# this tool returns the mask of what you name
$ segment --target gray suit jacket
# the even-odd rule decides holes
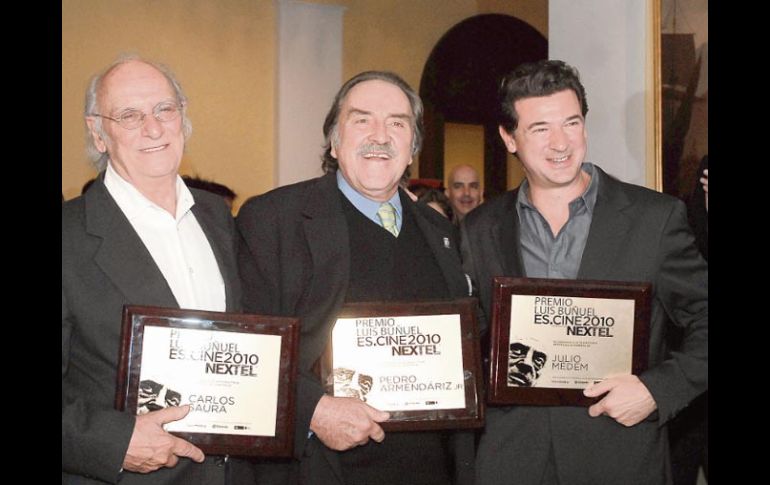
[[[608,417],[590,418],[585,408],[520,406],[488,409],[486,430],[481,439],[477,456],[477,480],[483,484],[505,483],[538,484],[551,448],[562,483],[609,484],[659,484],[668,482],[667,439],[664,424],[707,387],[708,293],[706,264],[696,248],[683,203],[671,197],[640,187],[617,181],[597,167],[599,193],[577,279],[653,282],[653,296],[649,342],[649,369],[639,376],[656,400],[658,410],[645,421],[628,429]],[[492,312],[492,277],[497,276],[526,276],[521,256],[518,216],[515,205],[517,194],[514,190],[477,208],[465,218],[462,229],[462,244],[464,268],[478,286],[482,308],[488,317]],[[666,328],[670,321],[685,329],[686,336],[683,351],[667,355]]]
[[[297,481],[300,472],[302,483],[334,484],[343,482],[337,453],[325,447],[316,438],[308,439],[308,432],[313,412],[324,390],[312,368],[327,343],[333,317],[344,303],[349,277],[350,252],[348,231],[334,172],[319,178],[280,188],[245,202],[236,219],[243,243],[239,251],[239,263],[243,284],[245,310],[250,312],[301,317],[301,328],[295,445],[295,457],[301,461],[301,471],[297,470],[296,463],[290,465],[292,477],[289,481]],[[403,209],[410,211],[432,250],[441,269],[452,297],[468,296],[468,288],[462,269],[453,226],[432,209],[407,200]],[[458,482],[467,483],[472,479],[473,440],[471,433],[457,433],[454,445]],[[444,237],[453,243],[449,249],[444,246]]]
[[[120,484],[224,484],[224,466],[213,456],[200,465],[183,458],[176,467],[147,474],[119,473],[133,429],[135,417],[113,409],[115,392],[122,309],[126,303],[179,308],[172,291],[141,240],[104,186],[102,174],[84,196],[66,202],[62,209],[62,483],[114,483],[120,478]],[[195,203],[192,210],[210,243],[226,285],[227,311],[240,310],[240,285],[235,259],[234,221],[219,196],[191,188]],[[253,480],[251,466],[234,460],[232,473]]]

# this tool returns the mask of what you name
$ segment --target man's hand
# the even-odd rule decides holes
[[[583,394],[588,397],[596,397],[608,393],[600,401],[588,408],[589,416],[596,417],[602,415],[607,415],[625,426],[630,427],[646,419],[651,413],[657,409],[657,404],[647,388],[636,375],[623,375],[609,378],[585,389]]]
[[[699,180],[702,185],[705,195],[705,207],[707,212],[708,210],[708,169],[704,169],[702,177]]]
[[[201,450],[189,442],[168,433],[162,428],[163,424],[184,418],[190,412],[190,406],[170,407],[139,416],[137,416],[133,432],[123,464],[123,470],[142,473],[148,473],[163,467],[174,467],[178,462],[179,457],[188,457],[197,462],[203,462],[205,456]]]
[[[388,420],[391,414],[375,409],[356,398],[323,396],[319,401],[316,407],[309,427],[327,447],[339,451],[343,451],[357,446],[366,444],[370,438],[381,443],[386,435],[378,423]]]

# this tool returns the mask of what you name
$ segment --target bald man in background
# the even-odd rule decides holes
[[[474,210],[481,202],[482,196],[478,172],[474,168],[464,163],[453,168],[449,177],[448,187],[445,189],[445,193],[449,200],[453,211],[453,222],[458,225],[469,211]]]

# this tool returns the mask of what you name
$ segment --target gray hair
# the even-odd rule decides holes
[[[323,147],[324,151],[322,157],[322,168],[325,173],[337,171],[339,162],[331,155],[332,144],[338,142],[338,124],[341,106],[349,92],[358,84],[372,80],[379,80],[387,82],[399,87],[409,100],[413,118],[412,156],[416,155],[421,150],[423,135],[423,104],[416,92],[399,76],[393,72],[383,71],[365,71],[348,80],[339,90],[326,117],[323,127],[325,142]],[[408,179],[408,166],[404,174]]]
[[[103,70],[91,78],[86,91],[84,115],[86,117],[99,112],[98,101],[98,95],[105,77],[122,64],[132,61],[139,61],[156,69],[165,77],[173,89],[177,103],[182,107],[181,113],[184,139],[188,140],[192,132],[192,124],[186,113],[188,99],[184,93],[180,84],[171,70],[166,65],[144,59],[135,54],[124,54]],[[86,155],[98,172],[106,167],[110,155],[106,152],[100,152],[94,142],[87,124],[86,125]],[[94,120],[94,130],[103,140],[110,140],[103,128],[101,117],[97,116]]]

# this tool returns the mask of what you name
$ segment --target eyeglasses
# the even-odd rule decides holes
[[[107,119],[116,122],[125,129],[132,130],[138,128],[143,125],[146,115],[146,113],[136,109],[127,109],[119,114],[117,118],[94,113],[89,114],[95,116]],[[152,114],[157,121],[161,122],[169,122],[178,118],[182,110],[183,106],[175,102],[160,102],[153,109]]]

